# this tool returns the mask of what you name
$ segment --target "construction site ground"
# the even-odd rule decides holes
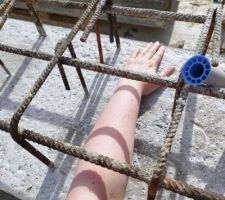
[[[19,126],[80,146],[84,143],[102,110],[107,103],[115,88],[118,78],[111,76],[82,70],[91,95],[88,99],[85,96],[74,68],[65,66],[65,70],[71,86],[71,91],[65,91],[57,66],[53,71],[30,105],[21,121]],[[193,94],[189,94],[187,106],[183,115],[168,163],[168,175],[174,178],[204,189],[225,195],[225,149],[224,145],[225,135],[225,115],[224,100]],[[34,145],[55,163],[55,169],[49,169],[39,161],[16,144],[7,133],[0,131],[0,191],[0,200],[15,200],[19,199],[26,200],[64,200],[72,180],[77,160],[71,157],[40,145]],[[165,29],[147,28],[120,24],[121,51],[116,50],[115,44],[110,44],[105,26],[103,30],[102,41],[104,53],[104,58],[106,63],[120,67],[125,63],[134,49],[144,47],[147,42],[158,40],[172,47],[167,47],[164,59],[159,70],[167,66],[175,65],[178,69],[172,78],[176,80],[183,63],[192,55],[198,38],[202,25],[191,23],[177,22]],[[143,99],[137,124],[135,140],[135,150],[132,162],[139,167],[148,169],[155,164],[167,130],[170,120],[175,90],[163,88],[151,96]],[[2,52],[0,52],[0,57],[11,73],[11,77],[7,78],[7,74],[0,67],[0,119],[10,119],[15,110],[45,67],[47,62]],[[58,40],[66,36],[70,29],[68,28],[44,24],[48,37],[40,38],[32,22],[13,19],[8,19],[1,32],[0,42],[17,47],[54,53],[54,48]],[[73,42],[78,58],[87,60],[98,61],[98,54],[95,34],[92,32],[86,44],[79,41],[80,31]],[[218,5],[208,0],[180,1],[177,8],[178,12],[197,14],[206,14],[208,8]],[[147,196],[147,185],[130,177],[125,200],[145,200]],[[187,198],[162,190],[158,193],[157,200],[169,199],[174,200],[183,200]],[[221,57],[221,68],[225,68],[225,60]],[[178,47],[183,49],[171,48]]]

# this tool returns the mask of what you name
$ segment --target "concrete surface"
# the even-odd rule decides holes
[[[91,95],[89,99],[85,98],[74,68],[65,67],[71,87],[71,91],[65,91],[57,68],[55,68],[23,116],[19,126],[46,134],[51,137],[59,139],[78,145],[82,145],[95,122],[113,92],[116,85],[117,78],[88,71],[83,71],[87,85]],[[225,149],[224,145],[225,133],[225,127],[224,118],[225,114],[224,101],[199,95],[190,94],[187,106],[180,125],[168,163],[168,175],[178,180],[184,181],[205,189],[220,193],[225,195]],[[65,199],[68,189],[73,177],[73,172],[76,165],[76,159],[40,145],[34,145],[52,160],[57,167],[53,170],[49,169],[13,142],[8,133],[0,132],[0,189],[12,194],[17,197],[26,200],[36,199],[61,200]],[[139,118],[137,124],[133,163],[139,167],[148,168],[153,165],[159,152],[169,124],[174,95],[174,89],[165,89],[159,91],[150,97],[143,99]],[[19,103],[24,97],[36,78],[40,75],[47,63],[43,61],[32,59],[6,53],[0,51],[0,57],[12,74],[11,78],[3,85],[0,94],[0,119],[9,120]],[[53,53],[56,42],[67,34],[70,29],[45,25],[48,35],[45,39],[39,38],[33,23],[9,19],[1,32],[0,42],[14,46]],[[122,49],[119,53],[115,48],[115,44],[110,44],[107,35],[102,35],[105,61],[120,68],[134,49],[145,46],[146,42],[127,39],[122,39]],[[95,34],[91,34],[86,44],[80,42],[78,36],[73,42],[78,58],[97,61]],[[160,69],[169,65],[177,65],[177,72],[172,78],[176,79],[180,68],[186,59],[192,55],[191,51],[167,48],[165,56]],[[146,200],[147,185],[134,179],[130,179],[125,200]],[[160,190],[157,199],[177,199],[182,200],[186,198]],[[7,77],[1,69],[1,84]],[[225,67],[223,59],[220,67]]]

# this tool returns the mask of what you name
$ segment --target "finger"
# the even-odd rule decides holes
[[[153,44],[151,41],[141,52],[141,53],[143,56],[149,51]]]
[[[176,70],[176,68],[174,67],[169,67],[165,69],[159,74],[164,77],[168,77],[172,75],[172,73],[173,75]]]
[[[133,55],[130,57],[135,59],[140,53],[140,49],[138,49],[136,50],[131,54]]]
[[[176,68],[174,67],[169,67],[165,69],[160,73],[160,76],[164,77],[168,77],[172,75],[176,70]],[[145,96],[148,95],[153,92],[160,88],[161,88],[161,86],[153,84],[151,84],[151,90],[147,92],[149,93],[145,94],[146,93],[142,94]]]
[[[150,66],[154,68],[155,68],[156,71],[161,62],[164,54],[165,49],[162,45],[158,50],[153,56],[150,61]]]
[[[152,44],[151,48],[149,48],[145,54],[145,56],[149,59],[151,59],[155,54],[157,52],[161,45],[159,42],[154,42],[156,43]]]

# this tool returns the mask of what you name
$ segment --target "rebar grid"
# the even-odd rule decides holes
[[[83,23],[89,15],[92,10],[95,6],[97,4],[98,0],[92,0],[88,7],[84,12],[81,17],[78,21],[74,26],[71,31],[66,38],[58,48],[55,54],[52,58],[47,66],[40,76],[36,81],[31,89],[29,93],[23,100],[20,105],[17,109],[12,118],[10,124],[10,133],[12,137],[18,144],[22,146],[28,151],[30,151],[30,149],[25,146],[23,146],[23,142],[29,144],[19,135],[17,130],[18,128],[19,121],[25,111],[45,81],[54,67],[59,61],[59,59],[63,54],[71,42]],[[42,161],[44,163],[51,166],[51,162],[43,155],[40,156],[40,154],[37,150],[33,149],[32,154]]]
[[[112,42],[114,32],[118,48],[120,46],[118,32],[116,28],[116,14],[139,17],[161,19],[166,21],[173,20],[201,23],[205,23],[199,38],[196,53],[204,55],[208,47],[215,25],[213,55],[214,61],[218,63],[218,59],[219,53],[217,44],[220,35],[219,30],[225,22],[219,9],[210,9],[207,16],[201,15],[194,16],[186,14],[146,9],[132,8],[119,6],[115,6],[108,0],[93,0],[89,3],[73,2],[57,0],[37,0],[37,2],[43,2],[47,3],[86,9],[67,37],[56,48],[55,55],[16,48],[0,44],[0,50],[26,56],[49,61],[48,65],[34,84],[29,93],[24,99],[14,114],[10,122],[0,120],[0,129],[11,134],[12,138],[20,145],[50,167],[53,167],[53,163],[36,149],[26,141],[28,140],[43,145],[70,155],[87,161],[125,175],[130,176],[145,182],[149,185],[149,192],[148,199],[154,199],[159,188],[163,188],[188,197],[196,199],[225,199],[225,197],[195,187],[172,179],[166,176],[166,161],[171,148],[186,101],[189,92],[191,92],[225,99],[225,90],[218,88],[214,88],[206,86],[196,87],[186,86],[180,76],[178,81],[174,81],[156,76],[116,68],[111,66],[98,63],[91,63],[77,59],[71,42],[80,28],[92,11],[96,8],[92,16],[89,21],[82,38],[86,40],[91,30],[94,26],[98,28],[98,24],[96,23],[101,12],[105,12],[109,14],[110,18],[110,41]],[[66,77],[62,70],[63,68],[62,64],[73,66],[78,70],[85,69],[116,76],[157,84],[177,89],[176,92],[172,114],[172,119],[161,152],[160,158],[157,163],[157,167],[152,167],[150,171],[143,170],[133,165],[126,164],[93,152],[88,152],[79,147],[60,141],[51,138],[29,130],[19,128],[18,125],[23,114],[40,88],[47,78],[56,64],[59,64],[62,76]],[[26,0],[30,12],[32,12],[38,30],[41,35],[45,35],[45,32],[36,12],[33,8],[31,1]],[[16,0],[7,0],[2,5],[0,9],[4,9],[4,22],[0,23],[1,29],[9,13]],[[72,58],[62,56],[67,48],[69,48]],[[96,32],[99,47],[101,47],[100,33],[98,29]]]

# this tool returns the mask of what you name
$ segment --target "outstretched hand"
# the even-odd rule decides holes
[[[128,61],[125,66],[125,68],[134,71],[136,71],[155,75],[163,57],[165,49],[159,42],[154,42],[156,43],[149,43],[146,47],[141,50],[139,49],[134,52],[131,57]],[[125,79],[123,78],[120,83],[125,84],[130,84],[134,87],[141,92],[142,96],[145,96],[150,94],[154,91],[158,89],[160,86],[154,84],[138,81]],[[172,75],[175,71],[175,67],[169,67],[165,69],[160,73],[160,76],[164,77],[168,77]]]

